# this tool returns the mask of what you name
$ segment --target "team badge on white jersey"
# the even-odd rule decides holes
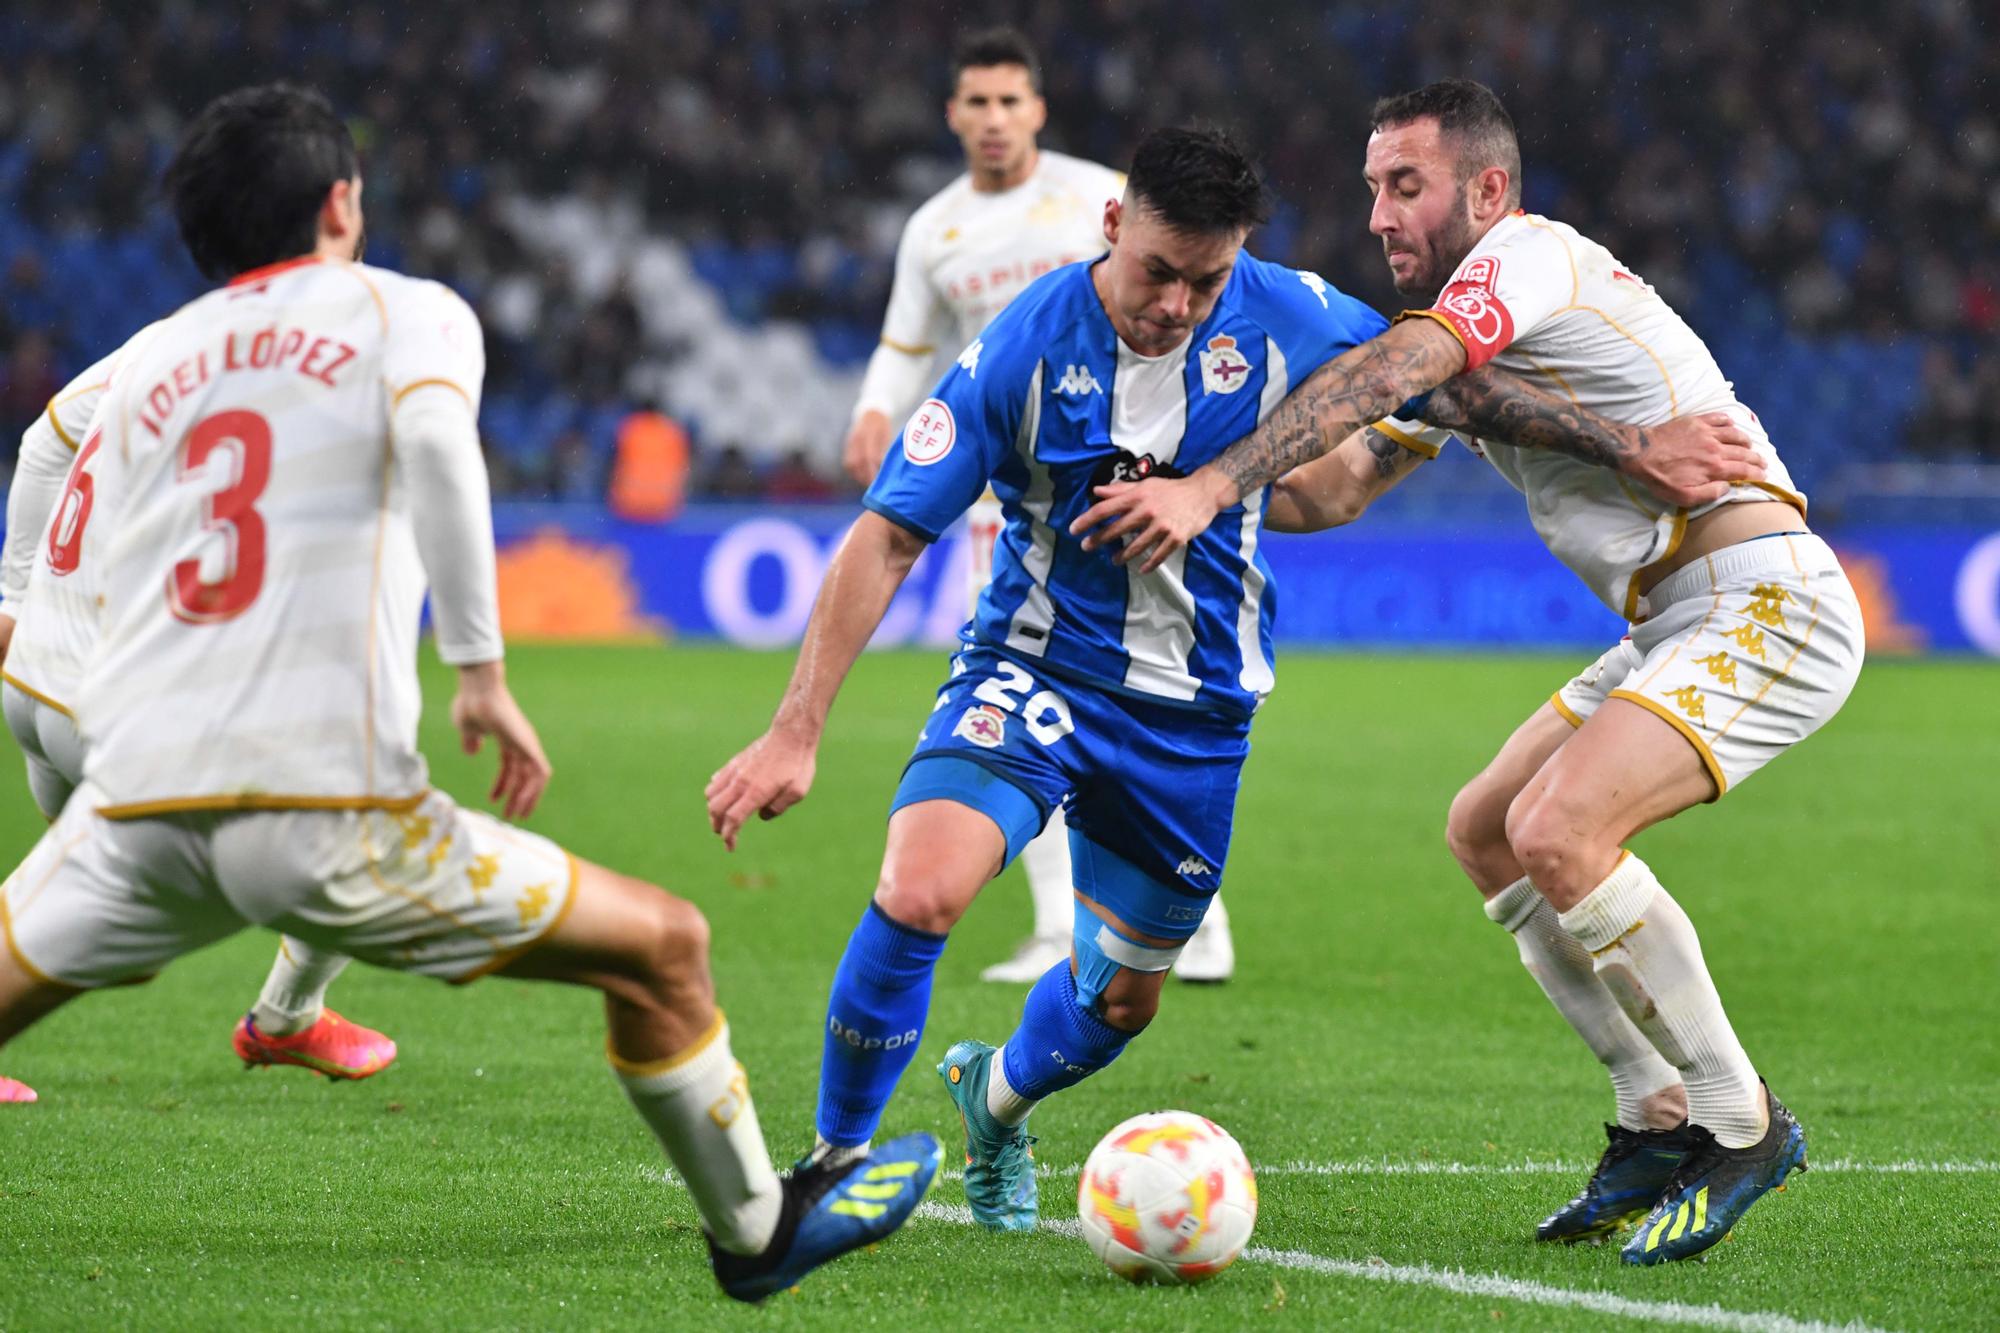
[[[1251,368],[1249,363],[1237,349],[1237,340],[1228,334],[1219,334],[1210,339],[1206,347],[1199,354],[1200,365],[1205,393],[1231,394],[1237,391],[1247,382]]]

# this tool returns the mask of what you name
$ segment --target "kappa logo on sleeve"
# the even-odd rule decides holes
[[[917,466],[928,466],[936,463],[948,455],[955,443],[956,433],[955,418],[948,404],[937,398],[930,398],[920,405],[906,424],[903,434],[903,451],[908,461]]]

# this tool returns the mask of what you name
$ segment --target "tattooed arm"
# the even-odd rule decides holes
[[[1429,456],[1407,446],[1372,426],[1347,438],[1331,452],[1290,472],[1273,483],[1264,513],[1264,525],[1268,530],[1295,533],[1318,531],[1352,522],[1376,499],[1407,476]]]
[[[1464,347],[1450,330],[1434,319],[1409,319],[1323,365],[1285,399],[1258,428],[1186,478],[1099,487],[1100,501],[1072,522],[1070,533],[1084,536],[1085,549],[1124,539],[1117,561],[1124,565],[1143,558],[1141,573],[1151,572],[1208,526],[1217,513],[1301,465],[1328,453],[1342,440],[1458,373],[1467,364]]]
[[[1449,380],[1432,392],[1424,416],[1431,424],[1516,446],[1556,451],[1591,465],[1619,470],[1644,483],[1657,497],[1676,506],[1692,507],[1720,497],[1736,481],[1757,481],[1766,471],[1748,436],[1723,412],[1684,417],[1650,428],[1609,421],[1524,379],[1489,366]]]

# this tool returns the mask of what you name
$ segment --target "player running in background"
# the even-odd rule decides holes
[[[1031,282],[1059,267],[1104,253],[1103,204],[1123,193],[1123,176],[1109,168],[1039,148],[1035,139],[1047,119],[1036,55],[1024,35],[1004,28],[971,34],[960,43],[953,57],[954,88],[945,113],[965,152],[967,171],[917,210],[904,227],[880,343],[869,361],[846,446],[845,467],[861,486],[873,482],[894,433],[936,378],[937,351],[962,349]],[[1063,815],[1059,809],[1020,855],[1033,903],[1033,931],[1011,958],[986,968],[980,977],[991,982],[1031,983],[1068,953],[1074,882]],[[1186,981],[1221,982],[1233,973],[1234,951],[1225,911],[1218,897],[1175,969]],[[991,577],[993,549],[1003,523],[1000,503],[989,489],[967,512],[969,595],[974,613]]]
[[[1865,643],[1857,600],[1830,547],[1806,528],[1805,509],[1755,414],[1740,404],[1701,339],[1636,275],[1570,226],[1519,211],[1520,155],[1511,119],[1488,88],[1456,79],[1377,103],[1365,164],[1373,215],[1398,291],[1430,306],[1311,378],[1257,430],[1184,482],[1114,489],[1075,526],[1126,544],[1118,559],[1145,568],[1175,557],[1183,541],[1285,471],[1338,445],[1359,422],[1486,364],[1546,377],[1579,407],[1645,426],[1688,411],[1725,413],[1755,446],[1763,476],[1694,506],[1653,504],[1603,469],[1481,438],[1474,447],[1525,496],[1538,533],[1632,631],[1528,718],[1450,807],[1448,843],[1541,988],[1609,1071],[1618,1108],[1606,1151],[1584,1190],[1537,1229],[1544,1241],[1600,1236],[1643,1214],[1623,1258],[1641,1265],[1696,1255],[1721,1240],[1756,1199],[1806,1162],[1800,1125],[1764,1086],[1725,1014],[1687,914],[1625,842],[1642,829],[1722,795],[1831,718],[1854,687]],[[1323,519],[1351,517],[1377,487],[1338,456],[1300,470],[1287,485]],[[1484,380],[1455,380],[1431,396],[1427,417],[1480,437]]]
[[[839,1162],[867,1149],[895,1083],[916,1053],[946,932],[1061,804],[1068,807],[1076,874],[1071,950],[1030,989],[1019,1026],[1001,1048],[959,1041],[938,1067],[967,1128],[966,1192],[976,1219],[994,1229],[1031,1228],[1038,1212],[1026,1120],[1038,1101],[1108,1066],[1155,1015],[1164,977],[1221,884],[1252,715],[1272,687],[1270,572],[1259,549],[1262,491],[1247,492],[1222,523],[1152,573],[1087,555],[1066,530],[1099,483],[1199,467],[1279,405],[1293,381],[1386,327],[1382,317],[1317,277],[1241,254],[1246,233],[1265,216],[1265,190],[1252,164],[1222,136],[1175,129],[1149,135],[1137,150],[1124,198],[1105,206],[1106,257],[1048,275],[992,321],[909,420],[826,574],[790,684],[768,732],[724,765],[707,787],[711,822],[730,847],[750,816],[776,817],[808,794],[825,721],[840,685],[917,557],[991,485],[1006,512],[992,581],[893,798],[880,880],[838,963],[825,1022],[815,1161]]]
[[[99,607],[89,586],[90,572],[76,569],[75,537],[93,504],[92,458],[78,458],[78,449],[117,364],[140,351],[159,325],[145,327],[115,353],[90,367],[64,388],[23,436],[7,503],[7,539],[0,567],[0,706],[25,759],[30,791],[45,819],[53,822],[82,776],[83,748],[69,705],[98,635]],[[387,1035],[345,1019],[325,1006],[326,990],[350,960],[293,938],[283,938],[261,996],[231,1034],[233,1047],[246,1066],[297,1065],[335,1079],[363,1079],[385,1068],[396,1057],[396,1045]],[[0,1100],[35,1100],[25,1086],[0,1079]]]
[[[227,284],[181,309],[117,369],[78,455],[91,457],[90,508],[61,529],[108,606],[76,700],[86,747],[83,784],[0,893],[0,1043],[85,989],[149,976],[176,957],[256,922],[384,966],[464,983],[491,972],[592,986],[605,994],[609,1057],[623,1088],[690,1188],[723,1290],[748,1301],[791,1285],[817,1264],[892,1232],[914,1208],[940,1161],[936,1140],[914,1134],[851,1168],[818,1164],[776,1177],[709,977],[706,924],[693,906],[431,790],[417,746],[416,637],[428,574],[440,657],[459,671],[451,715],[468,751],[492,737],[501,755],[494,796],[510,819],[533,809],[551,773],[538,739],[505,685],[487,485],[475,422],[485,362],[478,319],[449,289],[354,262],[363,229],[355,146],[323,97],[280,83],[220,97],[189,126],[165,184],[196,267]]]

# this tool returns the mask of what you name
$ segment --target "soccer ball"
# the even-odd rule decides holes
[[[1258,1208],[1257,1188],[1247,1157],[1233,1136],[1204,1117],[1184,1111],[1161,1111],[1135,1116],[1112,1129],[1090,1154],[1080,1179],[1078,1205],[1082,1234],[1092,1250],[1112,1271],[1135,1283],[1194,1284],[1217,1275],[1238,1257],[1250,1238]]]

